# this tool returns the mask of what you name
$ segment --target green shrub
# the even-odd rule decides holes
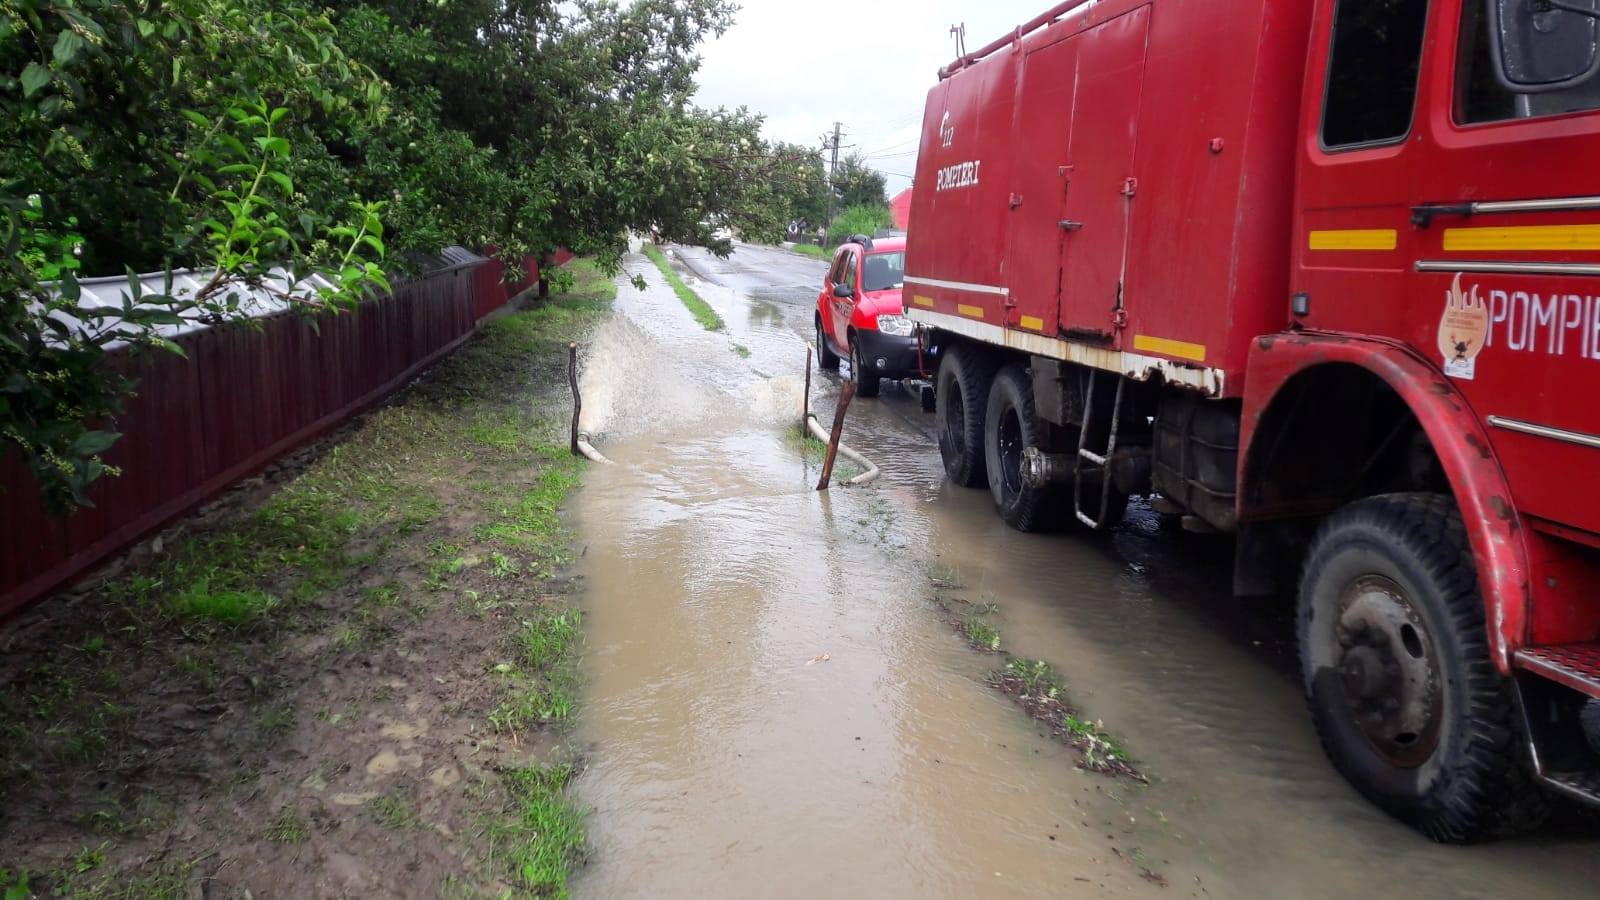
[[[889,227],[892,223],[892,217],[887,206],[852,206],[836,217],[828,230],[829,243],[836,246],[853,234],[864,234],[870,236],[880,229]]]

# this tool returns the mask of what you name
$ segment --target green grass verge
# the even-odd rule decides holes
[[[676,295],[700,325],[710,331],[725,330],[725,323],[721,318],[702,298],[686,285],[672,268],[660,249],[651,244],[644,244],[644,252],[655,264],[666,279]]]
[[[805,256],[821,260],[826,260],[831,259],[833,251],[828,248],[813,244],[801,243],[795,243],[792,248],[792,252]]]
[[[585,851],[584,814],[570,799],[567,788],[576,770],[569,764],[515,768],[505,773],[504,780],[512,799],[508,816],[488,827],[488,838],[515,881],[532,896],[564,898],[568,896],[568,879],[573,868],[582,861]]]
[[[0,853],[0,899],[19,892],[75,897],[178,897],[192,894],[197,865],[156,852],[177,825],[170,811],[198,798],[226,807],[230,781],[200,788],[183,760],[239,753],[240,782],[271,778],[276,749],[298,728],[357,719],[345,711],[295,707],[305,668],[359,671],[359,660],[399,634],[410,638],[427,616],[463,614],[488,625],[462,640],[461,652],[483,652],[483,688],[462,706],[513,741],[519,731],[568,721],[577,707],[572,648],[582,633],[579,613],[552,597],[549,579],[567,559],[567,538],[558,511],[580,479],[582,464],[567,452],[566,347],[605,315],[616,292],[613,276],[586,261],[573,262],[569,292],[496,317],[478,335],[255,505],[216,524],[193,528],[50,621],[50,630],[4,661],[9,689],[0,692],[0,818],[41,796],[51,783],[107,782],[106,797],[125,792],[131,799],[93,808],[69,798],[48,814],[106,837],[104,849],[80,856]],[[474,842],[460,857],[481,850],[495,882],[520,882],[538,894],[564,893],[565,870],[582,844],[582,818],[562,795],[570,767],[522,771],[483,797],[482,819],[515,835],[512,872],[498,869],[504,858]],[[238,726],[225,735],[162,732],[159,719],[191,704],[223,707]],[[340,828],[422,829],[418,813],[399,795],[385,795]],[[313,826],[292,808],[262,810],[252,837],[272,846],[308,841]],[[197,741],[192,754],[150,760],[143,749],[151,740]],[[376,689],[366,696],[376,705],[391,699]]]

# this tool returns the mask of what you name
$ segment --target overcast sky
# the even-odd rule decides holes
[[[844,123],[844,147],[863,151],[871,165],[887,175],[890,196],[907,185],[914,170],[923,104],[939,68],[957,56],[950,26],[965,21],[968,50],[975,50],[1049,8],[1056,0],[868,0],[860,3],[806,4],[785,0],[744,0],[734,26],[723,37],[704,45],[698,102],[704,106],[745,106],[766,116],[766,137],[820,147],[823,133],[836,121]]]

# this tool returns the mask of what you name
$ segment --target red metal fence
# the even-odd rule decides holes
[[[479,268],[475,275],[475,287],[477,298],[477,314],[480,319],[501,306],[511,297],[537,284],[540,273],[538,258],[533,255],[525,256],[518,277],[506,282],[504,265],[492,247],[485,251],[491,256],[489,262]],[[553,260],[555,266],[562,266],[574,258],[574,254],[563,247],[555,252]]]
[[[296,313],[276,314],[253,325],[237,324],[191,332],[175,338],[189,358],[161,352],[113,353],[113,364],[138,380],[137,392],[116,424],[124,436],[104,458],[123,474],[101,480],[92,493],[95,506],[63,519],[45,513],[32,477],[16,454],[0,446],[0,616],[31,602],[212,495],[400,387],[419,370],[460,344],[473,332],[477,320],[508,300],[506,285],[482,281],[491,265],[465,251],[451,250],[434,271],[396,284],[393,296],[364,302],[354,311],[313,320]]]

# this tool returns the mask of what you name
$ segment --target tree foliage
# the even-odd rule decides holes
[[[773,155],[780,163],[775,170],[776,189],[782,194],[791,219],[803,221],[811,226],[826,225],[829,205],[829,187],[821,150],[788,143],[779,143],[773,147]]]
[[[240,315],[242,287],[262,287],[297,305],[330,309],[353,302],[369,285],[386,285],[376,260],[384,251],[378,210],[322,176],[332,171],[318,137],[380,116],[381,82],[339,52],[326,14],[294,3],[100,0],[2,0],[0,6],[0,225],[0,445],[23,453],[49,502],[59,508],[88,503],[87,487],[109,471],[99,457],[119,436],[108,427],[132,385],[105,365],[105,349],[116,344],[177,349],[164,333],[190,316],[216,321]],[[134,270],[208,269],[202,288],[181,295],[143,293]],[[120,306],[90,308],[80,304],[79,276],[130,273]],[[310,269],[331,275],[337,287],[306,290],[297,275]]]
[[[377,288],[410,251],[431,251],[451,243],[498,250],[512,260],[565,247],[615,264],[629,231],[656,227],[665,238],[729,249],[711,233],[726,224],[751,237],[776,237],[797,208],[814,203],[820,159],[798,148],[770,147],[760,137],[761,118],[745,110],[701,109],[692,102],[699,43],[729,27],[735,7],[723,0],[380,0],[336,4],[303,0],[0,0],[0,235],[7,259],[0,266],[0,453],[18,451],[28,461],[50,501],[63,508],[88,502],[87,488],[108,471],[99,456],[115,442],[114,420],[131,385],[112,373],[104,354],[116,344],[174,349],[169,331],[186,317],[215,322],[242,316],[241,289],[266,290],[306,310],[334,310]],[[180,297],[141,293],[133,271],[214,271],[202,292]],[[82,310],[77,278],[126,273],[129,285],[118,308]],[[300,290],[297,277],[313,272],[329,276],[333,289]]]
[[[870,167],[864,157],[857,153],[852,153],[841,161],[834,175],[833,184],[840,208],[883,206],[887,205],[886,176]]]

